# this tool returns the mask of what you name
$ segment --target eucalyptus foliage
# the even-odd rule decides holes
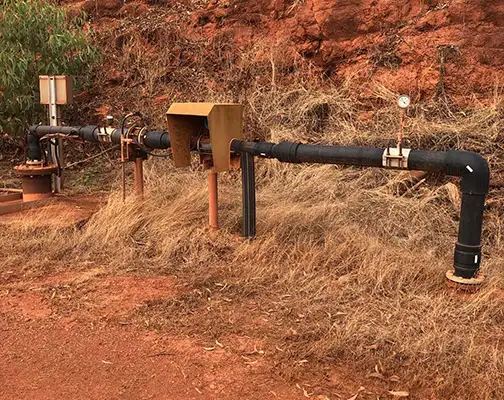
[[[73,76],[77,82],[83,83],[90,79],[92,66],[99,58],[99,52],[90,42],[84,15],[71,16],[62,8],[51,1],[37,0],[2,0],[0,4],[0,132],[19,134],[28,124],[40,121],[44,111],[39,102],[38,75],[55,75],[64,74]]]

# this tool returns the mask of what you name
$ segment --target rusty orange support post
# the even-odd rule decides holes
[[[211,228],[215,229],[219,229],[218,218],[218,174],[212,170],[209,170],[208,175],[209,197],[209,223]]]
[[[140,197],[143,196],[144,192],[143,168],[143,158],[141,157],[136,157],[135,159],[134,170],[134,189],[135,195]]]

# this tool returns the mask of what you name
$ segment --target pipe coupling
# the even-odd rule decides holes
[[[286,141],[287,142],[281,142],[273,146],[272,151],[273,156],[281,162],[294,163],[298,163],[297,156],[297,150],[301,143],[294,142],[290,142]]]
[[[455,275],[459,277],[469,279],[475,277],[480,267],[482,257],[481,252],[481,246],[476,246],[464,245],[457,242],[455,247],[454,256],[454,261]]]

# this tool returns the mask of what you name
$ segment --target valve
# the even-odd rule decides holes
[[[408,95],[402,95],[398,97],[397,103],[401,110],[400,119],[400,126],[397,138],[397,144],[396,148],[392,148],[388,144],[383,156],[383,166],[388,168],[392,168],[405,169],[408,167],[408,157],[411,149],[403,149],[403,134],[406,115],[407,110],[410,105],[411,101]]]
[[[144,116],[141,112],[137,111],[128,114],[122,119],[120,131],[121,172],[122,182],[122,195],[123,201],[125,201],[126,195],[126,175],[125,166],[127,161],[133,161],[135,169],[134,175],[135,179],[135,192],[138,196],[143,194],[143,160],[147,158],[147,154],[140,149],[142,143],[139,143],[140,133],[144,130],[146,125]],[[136,118],[132,124],[126,128],[127,121],[132,118]],[[107,117],[107,122],[109,121],[110,117]]]

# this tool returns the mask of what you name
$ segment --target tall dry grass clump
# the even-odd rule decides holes
[[[241,221],[240,178],[235,171],[220,176],[220,205],[221,229],[218,234],[207,229],[207,194],[205,173],[195,166],[192,170],[175,170],[168,160],[149,160],[146,170],[146,195],[144,200],[129,199],[123,204],[118,191],[112,192],[108,204],[97,212],[83,228],[2,224],[2,270],[24,264],[24,273],[39,274],[55,268],[83,268],[91,262],[105,266],[110,272],[177,275],[185,285],[181,295],[173,299],[145,305],[139,312],[156,329],[183,332],[221,341],[233,333],[261,338],[280,375],[293,378],[334,365],[348,365],[385,382],[392,388],[408,390],[419,398],[452,398],[495,399],[504,396],[502,344],[504,333],[503,291],[502,198],[496,190],[490,198],[485,217],[483,273],[489,278],[478,294],[466,298],[446,292],[443,276],[451,266],[458,222],[458,190],[452,179],[430,175],[424,184],[414,189],[401,189],[400,173],[380,170],[310,165],[288,165],[260,159],[257,168],[258,237],[250,242],[240,238]],[[256,314],[268,316],[268,324],[256,327],[250,318]],[[332,142],[332,129],[321,141]],[[237,313],[241,315],[237,323],[230,323]]]
[[[270,349],[280,348],[275,357],[279,373],[290,377],[302,374],[307,362],[311,370],[329,365],[352,363],[384,380],[397,375],[401,382],[392,384],[429,397],[486,399],[499,398],[504,394],[502,345],[504,314],[502,306],[502,243],[486,234],[484,272],[490,278],[478,294],[465,298],[445,290],[444,273],[451,266],[457,229],[457,209],[450,196],[450,183],[425,187],[411,195],[397,196],[388,188],[393,175],[374,170],[347,169],[330,166],[295,166],[262,160],[258,166],[258,237],[250,242],[240,238],[240,182],[235,172],[221,175],[220,205],[222,229],[218,234],[207,229],[207,211],[205,177],[202,171],[176,171],[169,162],[150,161],[148,171],[148,193],[144,201],[130,200],[122,205],[118,195],[113,195],[108,204],[93,217],[77,239],[74,253],[89,260],[105,260],[115,270],[129,269],[144,273],[178,275],[187,285],[187,290],[179,298],[146,306],[141,313],[158,329],[185,329],[192,333],[219,340],[234,333],[247,334],[254,332],[267,342]],[[273,321],[262,329],[249,325],[230,325],[225,317],[244,310],[251,300]],[[485,219],[498,221],[491,212]]]

